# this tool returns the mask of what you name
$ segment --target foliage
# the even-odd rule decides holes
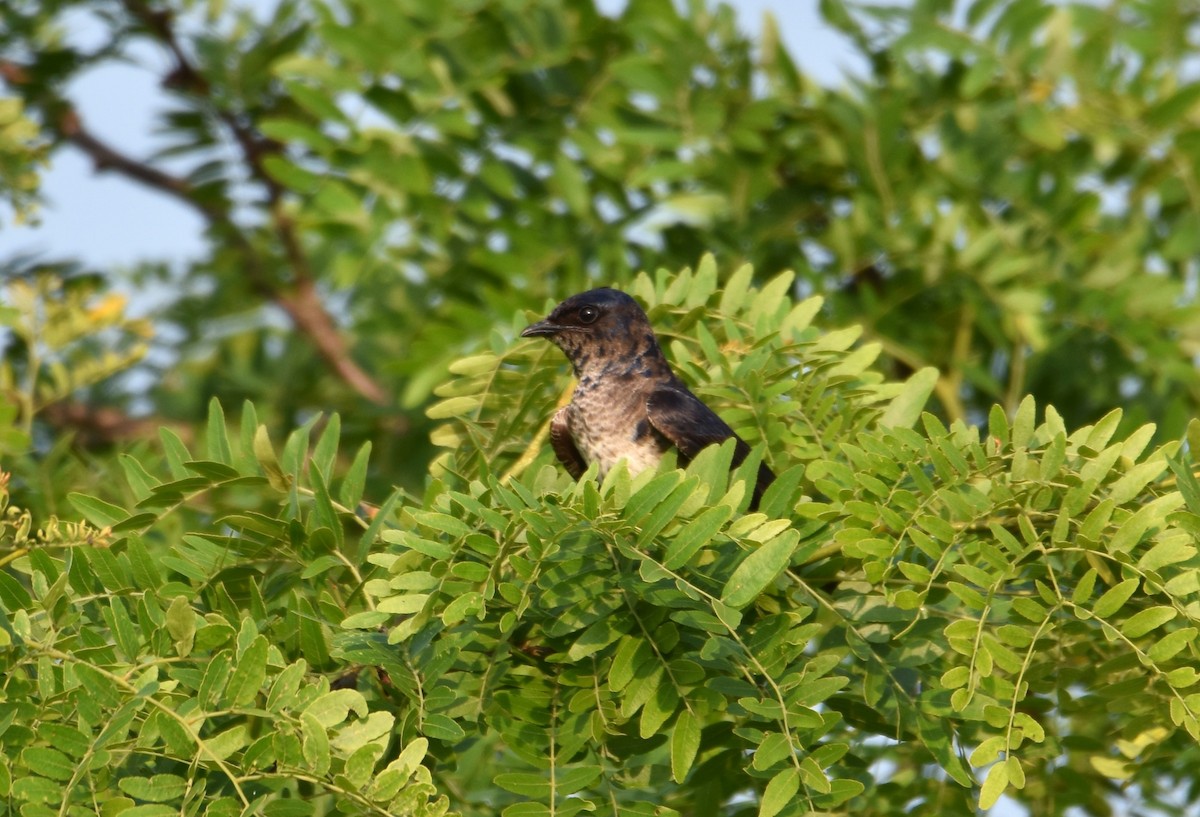
[[[884,7],[852,15],[837,2],[823,3],[832,20],[874,57],[874,76],[858,85],[859,104],[837,107],[856,148],[847,152],[860,182],[849,196],[846,220],[833,223],[828,242],[845,270],[853,258],[867,259],[876,271],[860,283],[879,307],[852,305],[848,314],[865,313],[868,334],[879,337],[898,358],[937,364],[951,393],[939,392],[950,416],[983,421],[989,401],[1000,400],[1011,415],[1026,393],[1053,404],[1073,426],[1096,421],[1114,405],[1126,406],[1125,432],[1153,418],[1175,437],[1197,412],[1194,358],[1200,329],[1194,284],[1200,202],[1197,178],[1200,137],[1195,113],[1200,87],[1186,65],[1200,10],[1181,3],[1054,4],[1027,0],[967,3],[954,18],[954,3],[933,0],[902,11]]]
[[[997,408],[986,438],[960,422],[948,428],[921,409],[934,385],[930,373],[889,384],[870,368],[879,346],[854,344],[858,330],[819,332],[811,324],[820,300],[791,301],[787,274],[756,290],[745,267],[720,287],[713,259],[676,275],[638,276],[632,288],[669,333],[672,361],[781,473],[756,513],[746,513],[752,461],[729,474],[730,445],[709,449],[686,468],[571,482],[535,433],[557,396],[563,365],[530,340],[462,359],[432,410],[445,451],[422,497],[395,491],[378,507],[362,505],[370,447],[340,456],[341,421],[314,417],[277,448],[249,402],[232,429],[214,400],[201,441],[190,447],[163,429],[161,455],[120,456],[123,484],[106,499],[72,493],[73,517],[38,527],[22,510],[8,510],[1,587],[0,791],[10,808],[37,815],[96,806],[110,813],[412,814],[693,813],[961,814],[1008,794],[1039,814],[1104,813],[1121,786],[1137,786],[1151,804],[1190,782],[1200,730],[1196,664],[1200,486],[1175,443],[1151,448],[1152,426],[1121,437],[1119,412],[1070,433],[1051,407],[1039,423],[1029,399],[1009,422]]]
[[[1036,814],[1181,813],[1197,787],[1197,445],[1197,88],[1189,64],[1200,9],[1168,0],[1072,6],[1036,0],[921,0],[903,8],[824,0],[823,11],[870,63],[870,74],[827,90],[801,74],[770,20],[752,44],[728,7],[636,0],[609,18],[590,0],[283,0],[270,11],[188,0],[10,0],[0,6],[0,197],[27,216],[47,147],[72,146],[102,170],[148,186],[203,219],[207,251],[177,270],[150,259],[130,272],[4,257],[0,382],[0,809],[6,814],[328,813],[627,814],[966,813],[1010,796]],[[620,284],[646,304],[678,370],[782,475],[755,515],[723,449],[655,474],[571,483],[546,451],[546,420],[568,389],[554,348],[514,338],[533,310],[595,283]],[[92,69],[132,60],[165,89],[158,154],[134,157],[94,130],[74,97]],[[102,36],[71,36],[82,17]]]
[[[0,95],[0,195],[13,209],[15,221],[19,224],[36,216],[37,193],[40,182],[39,170],[46,157],[46,146],[40,138],[36,124],[25,115],[22,99]]]
[[[112,292],[97,298],[95,283],[82,278],[67,284],[53,275],[40,275],[31,280],[18,279],[8,282],[4,289],[6,305],[0,313],[0,324],[11,333],[4,363],[0,365],[0,388],[18,400],[25,429],[31,432],[36,415],[75,392],[100,383],[136,364],[147,352],[146,338],[154,332],[148,321],[130,319],[125,315],[127,299]]]
[[[340,410],[352,440],[376,442],[376,488],[395,480],[418,491],[430,457],[424,411],[451,361],[471,352],[517,309],[599,283],[627,283],[638,269],[680,268],[711,251],[731,270],[745,259],[765,277],[794,268],[799,293],[824,295],[827,316],[882,344],[881,367],[896,380],[931,365],[939,370],[933,409],[943,421],[983,423],[994,401],[1012,415],[1025,394],[1054,405],[1071,427],[1095,422],[1116,405],[1124,407],[1123,434],[1153,419],[1165,440],[1179,437],[1200,406],[1194,249],[1198,215],[1195,99],[1186,65],[1200,10],[1168,0],[1098,7],[1029,0],[976,0],[957,13],[944,1],[878,8],[831,0],[822,6],[872,68],[840,89],[821,88],[801,73],[769,21],[760,44],[747,41],[728,7],[632,0],[617,18],[599,14],[592,0],[282,1],[268,17],[237,5],[131,0],[13,1],[0,6],[0,69],[45,138],[83,150],[98,168],[150,186],[204,218],[210,249],[182,271],[151,262],[124,276],[135,289],[173,293],[154,314],[159,351],[142,362],[147,393],[125,396],[170,420],[199,421],[212,394],[233,405],[249,397],[273,426],[294,426],[314,411]],[[129,156],[92,129],[67,90],[94,68],[127,59],[147,66],[167,94],[156,122],[163,149],[154,157]],[[90,13],[105,35],[80,43],[67,34],[71,15]]]

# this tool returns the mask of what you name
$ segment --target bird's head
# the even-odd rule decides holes
[[[610,288],[600,288],[572,296],[562,302],[543,320],[529,326],[521,333],[523,337],[545,336],[561,348],[573,365],[578,375],[592,369],[600,370],[612,362],[646,355],[662,357],[647,315],[634,299],[627,294]]]

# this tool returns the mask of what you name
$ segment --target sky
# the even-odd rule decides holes
[[[6,212],[0,225],[0,259],[26,254],[48,262],[77,259],[92,268],[117,269],[150,259],[175,264],[202,254],[201,218],[171,198],[108,173],[96,173],[89,159],[68,145],[56,151],[43,175],[43,203],[38,226],[15,226]],[[156,149],[153,135],[155,112],[164,105],[156,77],[169,58],[148,48],[137,53],[139,64],[115,65],[93,70],[70,86],[67,93],[90,128],[106,141],[137,157],[149,157]],[[757,39],[766,12],[774,14],[783,37],[802,71],[823,84],[833,86],[843,83],[847,72],[861,73],[864,69],[842,36],[823,22],[817,12],[817,0],[731,0],[745,31]],[[70,21],[68,36],[85,41],[100,34],[96,25],[82,16]],[[616,13],[625,5],[624,0],[597,0],[605,12]],[[265,7],[270,0],[250,0]]]

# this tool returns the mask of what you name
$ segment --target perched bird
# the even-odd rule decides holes
[[[521,337],[544,336],[556,344],[570,360],[579,381],[570,403],[553,416],[549,436],[558,459],[576,480],[592,462],[597,463],[601,479],[623,457],[632,474],[655,467],[671,444],[678,448],[680,464],[686,464],[704,448],[732,437],[736,440],[733,463],[738,466],[750,452],[750,446],[685,386],[670,368],[644,311],[630,295],[605,287],[572,296],[557,306],[547,318],[525,328]],[[764,463],[759,469],[750,508],[755,508],[775,475]]]

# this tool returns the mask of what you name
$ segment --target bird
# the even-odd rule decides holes
[[[577,481],[594,462],[601,479],[623,458],[631,474],[656,467],[669,447],[677,448],[679,464],[686,465],[706,447],[733,437],[735,444],[732,465],[738,466],[750,452],[750,447],[734,430],[692,392],[671,369],[645,312],[631,295],[611,288],[600,288],[573,295],[556,306],[545,319],[529,325],[521,333],[522,338],[543,337],[558,345],[570,362],[579,381],[569,403],[554,414],[550,424],[550,440],[558,460]],[[776,476],[766,464],[760,464],[749,508],[756,510],[764,492]]]

